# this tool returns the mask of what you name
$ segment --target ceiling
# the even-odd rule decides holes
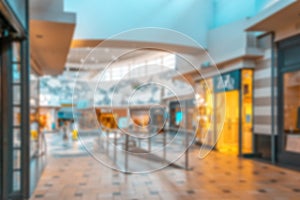
[[[170,51],[180,53],[193,54],[197,54],[206,49],[198,48],[200,47],[187,46],[172,44],[165,43],[145,42],[140,41],[122,40],[91,40],[86,39],[82,40],[73,40],[71,46],[71,48],[89,48],[100,47],[105,48],[136,49],[153,49],[157,50]]]
[[[93,48],[89,47],[84,47],[82,48],[71,48],[68,55],[67,64],[85,63],[86,64],[97,64],[101,63],[103,64],[111,62],[114,60],[122,61],[127,60],[134,60],[134,59],[146,56],[150,56],[155,54],[161,50],[138,50],[127,48],[107,48],[97,47]]]
[[[117,66],[121,67],[124,66],[128,66],[132,64],[143,64],[148,61],[155,59],[160,58],[169,54],[170,53],[165,51],[154,49],[143,49],[121,48],[117,48],[97,47],[93,48],[89,47],[83,47],[79,48],[77,47],[70,49],[64,73],[63,72],[62,76],[67,79],[74,79],[91,80],[96,77],[107,67],[112,67]],[[80,71],[80,75],[76,72]]]
[[[265,12],[252,19],[252,25],[246,30],[249,31],[266,31],[268,32],[276,30],[284,25],[286,25],[290,23],[298,21],[300,22],[300,2],[299,0],[291,2],[290,4],[290,0],[288,1],[279,1],[278,5],[279,6],[275,5],[269,9],[269,12]],[[281,6],[285,7],[283,8],[283,10]],[[285,5],[280,5],[283,4]]]
[[[31,58],[31,64],[34,69],[41,75],[46,74],[51,75],[55,75],[59,74],[63,72],[72,38],[74,32],[75,24],[67,23],[60,23],[49,21],[34,20],[30,20],[30,36]]]
[[[55,0],[51,1],[45,0],[31,0],[30,9],[30,47],[31,65],[35,72],[40,75],[57,75],[61,74],[65,71],[72,71],[72,68],[76,70],[83,64],[88,65],[91,69],[87,68],[86,71],[93,73],[97,70],[101,69],[103,65],[112,62],[135,62],[139,59],[144,60],[157,56],[162,53],[170,52],[174,53],[197,54],[201,53],[206,50],[195,47],[184,46],[173,44],[149,42],[138,41],[108,40],[93,40],[85,39],[72,41],[76,23],[76,14],[64,12],[63,4],[63,0]]]
[[[31,65],[33,69],[37,74],[42,75],[56,75],[61,74],[64,70],[65,65],[67,57],[72,40],[75,28],[76,22],[76,14],[72,13],[64,12],[64,0],[30,0],[30,34],[30,51]]]
[[[152,57],[157,57],[165,53],[183,53],[188,54],[195,55],[206,50],[194,47],[193,47],[170,44],[157,43],[149,42],[131,41],[113,40],[73,40],[71,46],[67,59],[66,68],[75,70],[81,68],[82,70],[82,65],[84,65],[85,70],[90,69],[94,74],[94,70],[98,70],[103,67],[107,64],[113,62],[123,63],[127,65],[131,63],[138,62],[138,60],[146,60]]]

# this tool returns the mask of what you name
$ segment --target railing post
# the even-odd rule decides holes
[[[166,141],[167,137],[166,139],[167,135],[166,134],[168,133],[164,132],[162,133],[163,135],[163,157],[165,161],[166,159]]]
[[[114,163],[116,163],[117,156],[116,152],[117,144],[117,131],[115,131],[114,134]]]
[[[148,151],[151,152],[151,137],[148,137]]]
[[[188,170],[189,168],[189,135],[188,131],[184,134],[186,134],[186,138],[185,136],[186,140],[185,144],[186,143],[185,159],[185,169]]]
[[[106,149],[108,156],[109,154],[109,132],[107,129],[106,134],[106,138],[107,136],[106,141]]]
[[[128,145],[129,141],[129,137],[127,133],[125,136],[125,159],[124,166],[125,164],[124,170],[125,168],[125,173],[129,172],[128,171],[128,157],[129,143]]]

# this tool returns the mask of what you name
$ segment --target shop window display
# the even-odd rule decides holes
[[[209,145],[213,145],[213,128],[212,123],[213,101],[213,86],[212,79],[207,79],[209,80],[203,80],[198,84],[196,88],[197,92],[196,97],[196,111],[197,109],[196,121],[199,123],[196,132],[197,130],[196,140],[198,143],[203,144],[205,138],[208,138],[208,142],[205,142]]]
[[[252,144],[253,136],[252,132],[253,124],[253,118],[252,120],[253,114],[253,71],[251,70],[242,70],[242,89],[241,87],[242,93],[242,122],[242,152],[245,153],[252,153],[253,148]]]
[[[300,153],[300,99],[300,71],[295,71],[293,72],[289,72],[284,74],[284,129],[286,141],[285,146],[285,150],[291,152]]]
[[[226,110],[223,128],[217,143],[217,149],[222,152],[232,153],[236,154],[238,151],[238,143],[239,133],[238,135],[239,127],[239,106],[238,108],[239,102],[239,91],[235,90],[236,91],[227,91],[225,94],[225,101],[222,96],[224,94],[218,93],[216,96],[217,101],[221,104],[225,103]],[[218,114],[222,115],[222,113],[219,113],[217,108],[217,116]]]
[[[253,70],[249,69],[243,69],[222,74],[222,76],[217,76],[210,79],[202,80],[198,83],[196,99],[196,106],[197,112],[196,121],[198,122],[197,135],[196,140],[201,144],[212,146],[216,145],[216,149],[219,151],[234,154],[249,154],[253,153],[252,125],[253,105],[252,99],[253,97]],[[216,131],[220,129],[220,133]]]
[[[99,120],[102,128],[107,129],[115,129],[119,126],[117,126],[116,115],[115,117],[113,113],[101,113],[99,117]]]
[[[164,133],[164,129],[166,124],[166,120],[168,117],[165,107],[153,107],[155,108],[150,108],[150,114],[151,118],[149,124],[149,128],[156,130],[159,133]]]
[[[142,107],[140,108],[130,108],[130,116],[129,114],[130,120],[130,126],[129,128],[133,130],[135,132],[144,133],[148,132],[148,130],[150,122],[150,108],[146,107]]]
[[[179,113],[182,113],[182,116],[183,114],[183,110],[182,109],[179,102],[177,101],[175,102],[171,102],[170,105],[170,127],[173,128],[179,128],[181,124],[182,120],[179,120]],[[182,117],[183,120],[183,116],[180,117]]]
[[[12,45],[12,64],[13,62],[12,69],[12,75],[13,97],[13,150],[13,168],[15,171],[13,174],[13,190],[15,191],[19,191],[20,189],[20,179],[21,175],[19,171],[21,166],[20,167],[21,157],[20,149],[21,145],[21,111],[21,89],[20,85],[21,81],[21,66],[20,49],[21,51],[20,43],[16,42],[15,41]]]
[[[30,126],[31,146],[31,154],[30,152],[31,157],[37,156],[39,153],[39,146],[40,134],[41,122],[44,120],[40,120],[39,109],[39,80],[38,76],[33,73],[30,76]]]

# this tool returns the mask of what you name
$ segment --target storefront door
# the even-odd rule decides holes
[[[0,199],[20,200],[29,198],[29,146],[29,70],[30,72],[29,63],[28,44],[27,40],[28,36],[28,1],[14,1],[2,0],[0,3],[1,10],[0,21],[0,85],[1,88],[0,93],[1,98],[0,103],[0,152]]]
[[[300,35],[286,40],[279,43],[279,59],[278,64],[279,78],[278,85],[279,90],[278,109],[278,125],[279,129],[278,133],[279,135],[278,148],[279,152],[278,157],[279,162],[284,163],[290,165],[300,166],[300,59],[299,55],[300,49]]]
[[[1,102],[0,106],[1,110],[0,115],[0,144],[1,148],[0,163],[1,174],[0,179],[0,186],[1,194],[0,199],[23,199],[29,195],[29,142],[28,115],[27,115],[29,108],[28,86],[29,79],[27,77],[29,71],[26,64],[22,58],[25,57],[25,50],[28,46],[3,32],[2,36],[0,39],[0,69]]]
[[[224,101],[226,110],[225,115],[224,123],[222,131],[221,131],[217,145],[217,149],[221,152],[231,153],[236,154],[238,153],[239,141],[238,143],[239,135],[239,91],[235,90],[231,91],[225,92],[225,96],[226,100]],[[221,99],[224,94],[220,93],[219,92],[216,96],[217,101]],[[219,111],[218,109],[217,112]]]
[[[253,105],[252,96],[253,90],[253,70],[249,69],[243,69],[224,74],[220,77],[214,78],[215,103],[214,108],[216,115],[216,127],[222,125],[223,127],[219,128],[220,133],[215,132],[217,140],[216,149],[222,152],[239,155],[249,154],[253,153],[252,125],[253,111],[252,113]]]

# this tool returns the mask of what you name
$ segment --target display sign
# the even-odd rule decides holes
[[[58,112],[57,115],[59,119],[73,119],[73,114],[74,116],[73,109],[70,107],[63,107],[65,108],[61,108]]]
[[[58,112],[58,118],[61,119],[73,119],[73,113],[71,112]]]
[[[240,71],[238,70],[223,74],[220,76],[214,77],[214,92],[221,92],[235,90],[239,90],[240,88]]]
[[[296,134],[292,135],[294,134],[289,134],[288,136],[287,134],[286,150],[287,151],[291,152],[300,153],[300,135]]]
[[[77,109],[83,109],[90,108],[91,104],[89,100],[79,100],[77,103]]]

